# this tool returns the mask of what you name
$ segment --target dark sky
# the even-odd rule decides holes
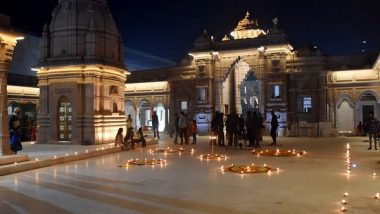
[[[171,60],[177,60],[183,57],[192,46],[193,42],[205,29],[217,39],[230,32],[244,16],[247,10],[258,20],[261,27],[266,30],[271,26],[271,20],[275,17],[279,18],[281,27],[288,35],[291,42],[297,47],[301,47],[309,43],[317,45],[323,52],[333,54],[359,52],[363,49],[370,51],[378,51],[380,46],[380,3],[376,0],[284,0],[175,0],[108,0],[112,12],[120,30],[123,35],[125,45],[129,48]],[[49,22],[52,10],[58,1],[54,0],[40,0],[36,1],[20,0],[0,0],[0,12],[11,16],[13,26],[17,28],[22,29],[40,34],[44,22]],[[363,44],[364,39],[367,43]]]

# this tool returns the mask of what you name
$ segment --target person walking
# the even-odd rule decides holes
[[[188,144],[187,131],[186,133],[187,129],[187,119],[183,111],[181,111],[179,119],[179,124],[180,134],[181,142],[180,144],[182,145],[185,138],[185,143]]]
[[[191,132],[193,137],[193,140],[192,144],[196,144],[197,140],[197,136],[196,138],[197,132],[197,125],[196,120],[192,120],[191,128]]]
[[[154,138],[160,139],[159,132],[158,127],[159,129],[159,122],[158,117],[156,111],[154,111],[152,117],[152,126],[154,134]]]
[[[277,135],[277,129],[279,125],[277,117],[274,112],[273,110],[271,113],[272,117],[271,122],[271,129],[270,134],[272,138],[273,141],[271,145],[273,146],[277,146],[277,139],[276,141]]]
[[[379,130],[379,121],[374,117],[373,112],[370,112],[367,120],[365,125],[367,129],[369,138],[369,146],[368,150],[371,150],[372,148],[372,140],[373,138],[375,150],[378,150],[377,145],[376,136]]]
[[[20,137],[21,132],[20,125],[20,119],[21,109],[18,107],[16,107],[12,115],[9,120],[9,127],[10,139],[11,149],[15,155],[18,151],[22,150],[21,138]]]

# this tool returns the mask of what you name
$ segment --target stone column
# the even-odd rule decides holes
[[[2,155],[11,155],[12,153],[10,148],[8,124],[8,113],[7,109],[8,105],[7,88],[7,82],[9,66],[12,59],[14,47],[15,47],[18,37],[7,32],[3,32],[0,28],[0,92],[1,90],[0,97],[0,142],[2,146]]]

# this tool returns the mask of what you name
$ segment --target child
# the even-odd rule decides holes
[[[191,127],[191,131],[193,138],[193,143],[191,144],[196,144],[197,127],[196,120],[192,120]]]
[[[123,131],[123,128],[119,128],[117,134],[115,138],[115,146],[122,146],[123,142],[123,133],[122,135]]]

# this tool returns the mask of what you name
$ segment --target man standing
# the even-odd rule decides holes
[[[160,139],[159,134],[159,129],[158,131],[159,123],[158,117],[156,111],[154,111],[152,117],[152,126],[154,134],[154,138]]]
[[[181,138],[181,146],[183,143],[183,138],[185,139],[185,143],[188,144],[187,131],[187,118],[184,113],[185,112],[181,111],[179,119],[180,136]]]
[[[221,111],[218,115],[217,120],[217,125],[218,141],[218,145],[221,146],[225,146],[224,139],[224,115]]]
[[[130,114],[129,114],[126,122],[127,124],[127,129],[128,131],[131,127],[132,129],[133,124],[132,126],[133,122],[133,119],[132,119]]]
[[[271,112],[272,117],[271,122],[271,129],[270,134],[272,138],[273,141],[271,145],[273,146],[277,146],[277,142],[276,140],[277,134],[277,130],[278,126],[279,126],[277,117],[274,113],[274,111]]]
[[[377,147],[376,136],[379,129],[379,122],[374,116],[372,111],[371,113],[370,111],[368,120],[367,120],[365,125],[367,129],[369,138],[369,146],[368,150],[371,150],[372,148],[372,138],[373,138],[375,150],[379,149]]]
[[[15,153],[13,154],[17,154],[18,151],[22,150],[22,146],[20,136],[20,120],[19,118],[21,113],[21,109],[18,107],[17,106],[14,110],[14,112],[10,118],[9,121],[9,130],[10,136],[11,150]]]

